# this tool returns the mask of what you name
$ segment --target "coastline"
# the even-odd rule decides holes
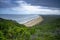
[[[30,27],[31,27],[37,24],[42,22],[43,20],[44,19],[40,16],[36,18],[31,20],[28,22],[24,23],[25,26]]]

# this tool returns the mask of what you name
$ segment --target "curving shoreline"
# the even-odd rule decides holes
[[[43,20],[44,19],[40,16],[36,18],[31,20],[28,22],[24,23],[24,25],[28,26],[26,27],[31,27],[37,24],[42,22]]]

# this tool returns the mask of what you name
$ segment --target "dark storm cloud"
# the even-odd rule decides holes
[[[0,0],[0,14],[35,14],[48,15],[60,15],[60,7],[59,2],[60,0],[56,1],[58,0]],[[46,7],[45,8],[45,6],[46,6]]]
[[[0,8],[6,8],[15,7],[19,5],[19,4],[15,2],[17,0],[0,0]]]
[[[30,4],[35,5],[40,6],[38,5],[43,6],[55,8],[60,8],[60,0],[23,0],[26,1],[28,3],[32,3]]]
[[[60,8],[60,0],[22,0],[24,1],[31,4],[31,5],[42,6],[50,7],[55,8]],[[19,6],[19,3],[14,2],[17,1],[23,1],[21,0],[0,0],[0,8],[6,8],[15,7]]]

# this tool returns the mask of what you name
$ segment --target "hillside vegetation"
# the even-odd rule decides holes
[[[4,19],[0,18],[0,40],[60,40],[60,18],[50,21],[52,22],[47,22],[43,24],[39,25],[41,24],[38,24],[34,26],[29,28],[24,25],[20,24],[19,24],[15,21]]]

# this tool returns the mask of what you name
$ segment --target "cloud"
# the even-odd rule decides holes
[[[24,0],[23,1],[27,1],[25,2],[32,4],[30,5],[40,6],[44,6],[54,8],[59,8],[60,10],[60,0]],[[22,0],[0,0],[0,8],[7,8],[19,6],[19,4],[14,1],[22,1]]]
[[[37,5],[32,5],[32,4],[25,2],[27,1],[24,1],[20,0],[22,1],[12,0],[14,1],[10,0],[4,0],[6,1],[2,0],[1,0],[0,4],[1,2],[0,7],[0,13],[3,14],[35,14],[48,15],[60,15],[60,9],[58,8],[52,7],[54,8],[50,7],[47,7],[39,5],[35,6]],[[4,3],[4,4],[3,5],[3,3]],[[2,7],[4,8],[1,8]]]
[[[20,4],[14,2],[17,0],[13,1],[15,0],[0,0],[0,8],[8,8],[15,7],[19,5]]]
[[[33,4],[31,5],[43,6],[55,8],[60,8],[60,0],[23,0],[26,1],[28,3]]]
[[[10,9],[19,13],[16,14],[39,14],[44,15],[48,14],[49,16],[49,14],[60,15],[60,9],[56,8],[53,8],[41,6],[34,6],[25,2],[26,1],[17,1],[15,2],[20,4],[20,6],[12,8]]]

